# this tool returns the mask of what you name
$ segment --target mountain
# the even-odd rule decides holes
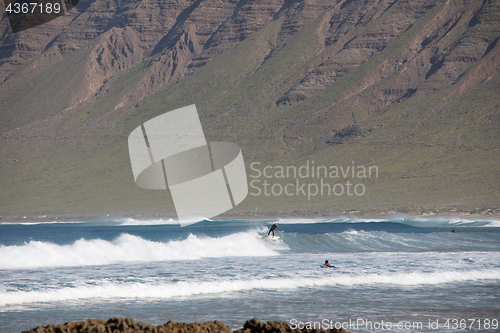
[[[63,16],[29,30],[12,34],[5,11],[0,22],[0,185],[0,215],[5,218],[78,217],[108,214],[126,216],[175,216],[175,211],[169,191],[143,190],[134,184],[126,141],[129,133],[143,122],[173,109],[196,103],[207,140],[233,142],[241,146],[250,182],[255,180],[246,199],[227,214],[254,214],[256,205],[261,214],[326,214],[350,211],[362,212],[499,211],[500,185],[500,2],[496,0],[365,0],[180,0],[176,1],[80,0],[76,7]],[[312,172],[306,177],[279,174],[279,170],[299,170]],[[312,165],[318,170],[338,170],[337,176],[323,173],[313,175]],[[357,173],[372,166],[372,177]],[[291,192],[276,194],[288,184]],[[260,173],[267,166],[269,179]],[[337,184],[337,192],[326,195]]]

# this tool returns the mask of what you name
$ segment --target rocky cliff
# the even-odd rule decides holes
[[[366,1],[334,0],[186,0],[174,1],[82,0],[68,14],[37,27],[13,34],[5,14],[0,22],[1,178],[1,211],[4,216],[36,215],[48,212],[53,215],[136,214],[174,214],[173,207],[167,196],[136,189],[131,174],[125,141],[128,133],[142,122],[164,112],[193,103],[197,105],[205,132],[210,139],[238,142],[248,163],[255,161],[272,165],[291,165],[312,159],[327,166],[356,161],[356,165],[379,165],[380,177],[367,181],[367,195],[359,199],[322,197],[306,202],[300,198],[249,198],[236,211],[244,215],[257,204],[270,213],[285,213],[298,209],[307,213],[328,213],[350,209],[361,210],[418,209],[425,207],[448,209],[472,209],[492,207],[499,198],[500,94],[500,2],[493,0],[370,0]]]

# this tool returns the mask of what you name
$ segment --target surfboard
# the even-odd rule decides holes
[[[319,266],[322,268],[336,268],[336,267],[332,265],[331,267],[322,265]]]
[[[276,240],[280,238],[279,236],[273,236],[275,237],[271,236],[266,236],[271,239]]]

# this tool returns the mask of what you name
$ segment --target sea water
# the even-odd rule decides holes
[[[221,321],[234,329],[240,328],[246,320],[256,317],[263,321],[276,320],[286,321],[294,328],[343,328],[355,332],[457,332],[465,329],[469,332],[499,332],[500,314],[500,222],[493,220],[468,220],[456,218],[416,218],[400,215],[382,219],[344,217],[317,219],[295,218],[260,220],[204,221],[182,228],[172,220],[101,219],[82,222],[0,223],[0,332],[19,332],[41,325],[55,324],[92,318],[129,317],[149,323]],[[275,239],[266,236],[269,226],[279,221]],[[320,268],[326,259],[337,268]]]

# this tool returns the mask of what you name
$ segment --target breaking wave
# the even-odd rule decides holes
[[[294,233],[282,233],[281,238],[289,247],[293,252],[338,252],[342,253],[351,252],[401,252],[450,251],[496,251],[500,250],[500,241],[498,233],[487,233],[483,232],[465,233],[436,232],[432,233],[393,233],[382,231],[374,231],[353,230],[337,233],[312,234]]]
[[[123,234],[111,241],[99,239],[90,240],[80,239],[69,245],[60,245],[47,242],[31,241],[19,246],[0,246],[0,269],[9,269],[47,267],[103,265],[124,262],[135,262],[189,260],[217,257],[270,256],[278,254],[271,243],[263,241],[257,231],[248,231],[221,237],[207,237],[190,234],[187,238],[180,240],[171,240],[165,243],[146,240],[138,236]]]
[[[500,280],[500,269],[492,269],[490,270],[468,271],[450,271],[427,273],[419,272],[384,274],[361,274],[356,276],[339,274],[317,278],[297,277],[253,279],[220,279],[213,281],[184,281],[164,283],[159,282],[133,283],[105,282],[98,285],[81,285],[73,287],[65,287],[58,289],[48,289],[32,291],[0,292],[0,306],[42,302],[53,302],[92,299],[113,299],[117,298],[144,299],[157,299],[238,292],[253,290],[275,290],[294,289],[312,287],[347,287],[373,285],[419,286],[483,280]]]
[[[488,219],[478,219],[473,217],[469,218],[465,218],[450,216],[411,216],[400,213],[396,213],[383,217],[359,217],[353,214],[324,218],[300,218],[294,217],[277,219],[280,223],[293,224],[306,224],[329,223],[353,223],[388,222],[399,223],[419,227],[448,227],[457,226],[480,227],[500,227],[500,220]]]

